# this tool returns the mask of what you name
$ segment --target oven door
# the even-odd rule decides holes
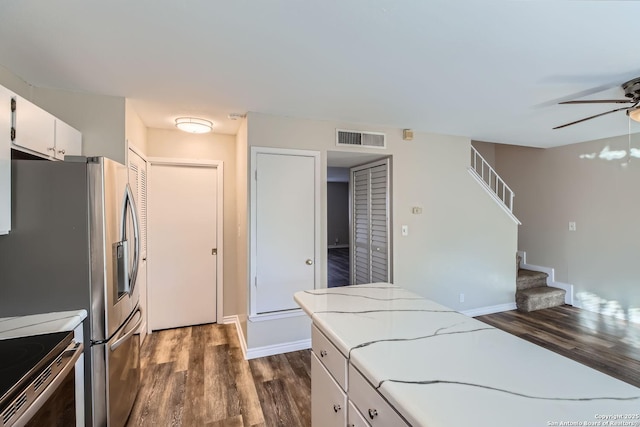
[[[124,426],[132,409],[140,384],[140,343],[139,328],[143,318],[141,309],[138,308],[120,331],[105,344],[106,360],[108,380],[108,402],[109,407],[108,414],[109,426],[114,427]]]
[[[63,427],[81,425],[83,420],[77,420],[77,405],[83,406],[85,402],[77,402],[75,369],[83,369],[82,363],[77,364],[83,352],[83,344],[74,342],[46,369],[38,377],[47,378],[47,373],[58,369],[57,375],[51,380],[45,378],[42,383],[50,382],[18,419],[13,422],[1,425],[37,427],[45,426],[52,427]],[[25,395],[29,394],[31,390],[26,390]]]

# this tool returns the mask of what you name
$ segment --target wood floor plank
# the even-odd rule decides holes
[[[256,386],[263,410],[266,426],[297,426],[310,425],[304,423],[301,415],[298,410],[294,399],[285,384],[285,380],[280,378],[256,384]]]

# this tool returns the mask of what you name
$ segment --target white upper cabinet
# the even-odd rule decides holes
[[[1,86],[0,87],[0,235],[6,234],[10,231],[11,225],[11,157],[10,152],[11,118],[11,101],[13,93]]]
[[[81,155],[82,137],[80,132],[64,122],[60,120],[56,119],[55,124],[55,159],[64,160],[64,155]]]
[[[65,155],[81,155],[81,133],[64,122],[20,96],[14,96],[13,112],[13,130],[12,141],[13,147],[31,154],[49,158],[63,160]]]
[[[14,114],[14,128],[15,132],[12,139],[13,145],[24,148],[46,156],[53,157],[55,154],[55,117],[49,113],[21,97],[15,95]]]

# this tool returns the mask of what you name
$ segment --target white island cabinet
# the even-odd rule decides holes
[[[640,410],[640,389],[502,331],[394,285],[380,283],[297,292],[294,299],[312,319],[312,427],[341,426],[359,427],[363,426],[484,427],[535,427],[551,425],[602,425],[603,414],[631,418],[618,420],[637,423]]]
[[[8,234],[11,228],[11,167],[10,142],[11,128],[11,101],[14,94],[4,87],[0,86],[0,135],[3,135],[0,139],[0,235]]]

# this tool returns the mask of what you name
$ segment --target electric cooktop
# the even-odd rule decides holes
[[[24,383],[28,383],[41,371],[53,361],[71,342],[73,338],[73,332],[58,332],[54,333],[0,340],[0,410],[10,400],[17,390],[21,389]]]

